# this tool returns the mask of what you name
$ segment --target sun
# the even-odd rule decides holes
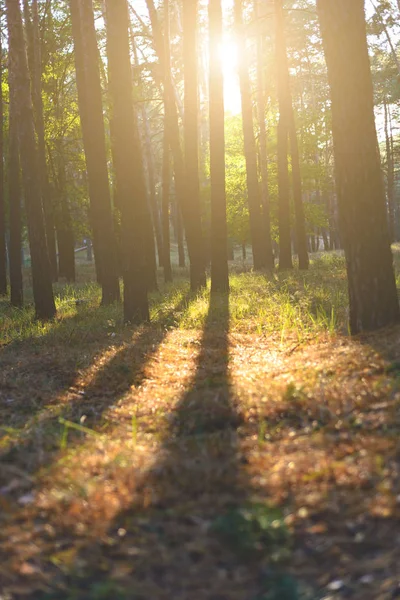
[[[241,103],[238,73],[238,47],[233,37],[229,36],[226,36],[221,44],[219,52],[219,56],[222,65],[224,80],[224,95],[225,111],[234,114],[240,113],[241,109]]]

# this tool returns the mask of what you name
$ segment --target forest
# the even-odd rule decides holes
[[[0,0],[0,600],[392,600],[400,596],[400,0]]]

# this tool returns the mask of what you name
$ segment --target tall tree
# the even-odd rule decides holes
[[[7,294],[7,264],[6,241],[6,218],[4,196],[4,122],[3,99],[2,83],[3,71],[3,53],[1,41],[1,30],[0,32],[0,112],[0,295],[4,295]]]
[[[120,299],[115,237],[114,233],[107,163],[107,158],[102,99],[102,92],[99,67],[99,55],[96,36],[92,0],[70,0],[70,7],[74,45],[79,108],[86,162],[89,190],[91,217],[97,274],[102,287],[102,304],[108,304]]]
[[[113,155],[118,201],[121,212],[121,228],[124,288],[124,318],[126,322],[139,323],[150,320],[147,294],[148,284],[148,275],[145,257],[146,229],[149,219],[146,194],[146,188],[139,134],[133,102],[133,92],[130,57],[129,38],[129,22],[128,5],[126,0],[106,0],[107,53],[110,97],[112,114],[112,133]]]
[[[302,198],[302,189],[300,167],[300,161],[296,128],[295,121],[292,96],[290,85],[289,68],[287,54],[283,0],[275,0],[276,30],[276,66],[278,73],[278,88],[280,120],[281,131],[279,132],[281,136],[288,135],[290,142],[294,206],[295,212],[295,221],[296,243],[300,269],[307,269],[309,265],[304,209]],[[281,139],[281,150],[283,151],[284,143]],[[290,261],[286,258],[289,267]],[[285,162],[282,156],[281,162]],[[281,165],[282,170],[285,165]]]
[[[47,246],[53,279],[56,280],[58,275],[55,229],[53,200],[51,196],[51,189],[49,183],[46,156],[45,134],[42,91],[42,82],[41,39],[39,25],[38,5],[37,0],[32,0],[32,7],[30,7],[28,0],[24,0],[23,4],[24,8],[25,27],[27,32],[28,58],[28,64],[30,72],[32,101],[33,105],[38,152],[38,160],[42,200],[45,223]]]
[[[195,197],[193,202],[187,191],[187,182],[184,156],[181,148],[177,101],[171,69],[170,50],[169,40],[163,36],[154,2],[154,0],[146,0],[152,26],[154,45],[163,74],[164,86],[168,89],[164,99],[167,103],[165,107],[167,128],[173,162],[175,187],[177,200],[181,211],[185,230],[190,262],[190,271],[191,287],[195,292],[204,282],[204,253],[201,257],[203,245],[200,212],[197,201]],[[169,0],[164,0],[164,18],[166,23],[169,16]]]
[[[166,121],[166,117],[164,117],[163,153],[162,158],[162,225],[163,247],[163,253],[162,257],[164,277],[165,282],[172,282],[172,272],[170,250],[170,177],[170,146],[168,138],[168,127]]]
[[[265,36],[261,31],[257,36],[257,111],[259,135],[259,167],[261,179],[262,211],[265,231],[266,249],[268,264],[267,268],[274,269],[274,261],[271,234],[270,200],[269,193],[268,170],[267,139],[266,120],[266,96],[264,66],[264,58]],[[264,14],[260,9],[261,0],[254,0],[254,10],[256,21]]]
[[[10,300],[12,305],[18,307],[22,307],[23,303],[22,253],[22,234],[21,211],[20,169],[18,135],[16,104],[16,91],[14,74],[10,64],[10,54],[9,57],[8,79],[9,87],[8,151],[8,189],[9,211],[9,262],[10,284]]]
[[[219,49],[222,43],[223,25],[221,0],[209,0],[208,10],[210,46],[209,101],[210,143],[211,206],[211,292],[225,292],[229,290],[229,282],[227,252],[228,241],[227,235],[225,174],[225,143],[224,120],[224,89],[222,65],[219,56]]]
[[[15,105],[22,170],[31,258],[32,274],[32,283],[36,314],[37,318],[48,319],[55,316],[56,310],[53,293],[51,271],[48,256],[41,198],[40,180],[35,135],[33,108],[31,98],[29,74],[20,5],[14,0],[6,0],[6,9],[9,39],[10,67],[13,73],[15,94]]]
[[[258,176],[257,153],[253,119],[253,110],[250,80],[246,55],[246,39],[244,33],[243,11],[242,0],[235,0],[234,7],[236,28],[239,50],[239,77],[241,97],[245,161],[246,159],[247,190],[254,268],[259,269],[272,269],[272,255],[267,248],[267,234],[265,230],[261,205],[262,201],[261,192]]]
[[[364,0],[335,0],[317,0],[317,8],[320,22],[331,93],[332,109],[332,124],[341,234],[346,258],[350,308],[350,327],[353,334],[366,330],[372,330],[399,320],[399,309],[386,215],[385,198],[375,124],[373,90],[368,52],[364,6]]]
[[[195,233],[192,252],[190,274],[192,291],[206,286],[205,261],[205,253],[201,222],[199,176],[199,139],[198,116],[199,112],[198,91],[198,60],[197,53],[198,49],[197,38],[198,26],[197,22],[198,0],[193,0],[189,2],[183,2],[183,46],[184,68],[184,135],[186,196],[191,200],[188,204],[189,219],[197,224],[198,229]]]

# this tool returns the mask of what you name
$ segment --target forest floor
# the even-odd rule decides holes
[[[55,600],[339,600],[387,600],[400,597],[400,326],[372,334],[349,338],[346,323],[346,281],[343,258],[328,254],[313,258],[309,273],[278,273],[269,278],[232,265],[231,294],[209,298],[208,291],[194,297],[181,277],[151,297],[152,324],[136,328],[121,325],[121,307],[98,308],[99,289],[87,280],[88,268],[80,268],[77,286],[56,285],[59,318],[50,324],[34,323],[31,306],[18,312],[0,300],[0,599],[9,600],[29,598]]]

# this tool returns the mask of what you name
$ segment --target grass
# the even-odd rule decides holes
[[[174,283],[151,295],[151,324],[134,328],[123,325],[121,306],[99,307],[99,291],[90,268],[80,265],[76,286],[56,285],[58,318],[48,324],[35,323],[28,290],[25,310],[11,310],[5,299],[0,304],[0,595],[12,599],[93,600],[114,598],[194,600],[318,600],[323,599],[388,600],[398,593],[399,547],[393,540],[399,525],[398,441],[400,430],[400,327],[352,339],[347,334],[347,300],[344,259],[336,254],[314,255],[309,272],[279,272],[270,277],[251,272],[247,264],[231,264],[231,295],[209,298],[208,291],[190,295],[185,270],[176,270]]]

